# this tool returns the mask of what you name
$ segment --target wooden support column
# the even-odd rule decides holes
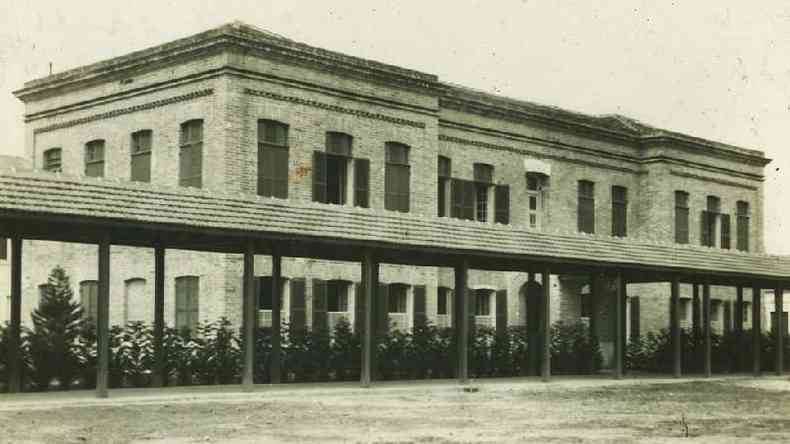
[[[679,290],[680,282],[678,276],[673,276],[671,283],[670,325],[670,330],[672,345],[673,367],[673,376],[677,378],[681,377],[682,370],[681,355],[681,342],[680,319],[680,301],[679,297],[680,289]]]
[[[22,385],[22,365],[20,348],[21,340],[20,336],[21,330],[21,321],[22,267],[22,238],[14,235],[11,239],[11,279],[10,334],[8,346],[8,354],[9,376],[8,385],[10,393],[17,393],[21,391]]]
[[[743,331],[743,325],[744,321],[743,314],[743,286],[739,285],[736,288],[736,300],[734,318],[734,330],[737,336],[741,335]]]
[[[779,286],[776,286],[774,292],[774,311],[776,314],[776,323],[774,331],[776,348],[775,365],[775,372],[777,376],[782,376],[784,372],[784,363],[783,359],[784,347],[784,340],[787,329],[783,319],[783,309],[784,305],[783,300],[783,288]]]
[[[710,377],[712,373],[711,360],[712,360],[711,337],[711,312],[710,289],[710,285],[707,283],[703,284],[702,307],[703,329],[704,348],[703,363],[704,377]]]
[[[165,248],[161,246],[155,246],[155,253],[154,297],[154,350],[155,368],[153,376],[153,385],[156,387],[162,387],[167,377],[164,373],[165,359],[163,348],[164,324],[165,273]]]
[[[272,252],[272,269],[271,278],[272,312],[271,317],[272,325],[270,370],[270,382],[278,385],[281,381],[281,318],[282,280],[282,257],[276,246]]]
[[[468,360],[469,308],[467,292],[468,266],[468,260],[462,260],[455,268],[455,279],[454,304],[458,318],[455,325],[457,337],[457,377],[460,384],[468,384]]]
[[[612,370],[615,379],[622,379],[623,369],[624,334],[623,329],[624,325],[623,321],[624,315],[623,305],[624,295],[624,288],[622,273],[618,271],[615,278],[615,298],[613,306],[613,319],[612,319],[614,335],[614,353]]]
[[[249,242],[246,246],[244,253],[243,264],[243,337],[244,348],[243,354],[242,387],[244,391],[252,391],[254,383],[255,345],[257,310],[255,287],[254,256],[255,250],[253,242]]]
[[[598,272],[590,273],[589,284],[590,288],[589,303],[590,316],[589,319],[589,331],[591,336],[598,337],[597,324],[597,301],[601,293],[600,288],[601,282],[602,280]],[[593,353],[590,358],[589,368],[594,368],[596,357]]]
[[[700,298],[699,290],[699,286],[695,281],[692,285],[692,331],[694,336],[698,337],[702,334],[702,330],[701,326],[702,322]]]
[[[551,303],[550,296],[551,291],[550,274],[550,270],[546,267],[542,272],[542,291],[543,289],[542,299],[541,334],[542,339],[541,350],[542,354],[541,365],[541,377],[544,382],[549,382],[551,375],[551,355],[550,351],[551,337],[551,315],[550,307]]]
[[[761,315],[762,310],[761,303],[761,289],[758,285],[753,285],[752,292],[752,337],[753,359],[753,377],[761,376],[761,334],[762,330]]]
[[[108,398],[109,361],[109,355],[110,351],[109,342],[109,294],[110,272],[110,245],[109,238],[105,237],[100,243],[98,249],[98,284],[97,307],[97,363],[96,394],[97,398]]]
[[[374,331],[375,331],[376,296],[379,283],[379,264],[370,252],[366,252],[361,263],[361,294],[359,294],[356,303],[364,304],[361,312],[364,317],[362,324],[363,328],[362,334],[361,381],[362,387],[369,387],[373,379],[373,375],[375,362],[374,354],[375,348]],[[357,313],[361,313],[358,309]]]

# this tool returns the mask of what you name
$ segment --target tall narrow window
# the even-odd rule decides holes
[[[388,313],[407,313],[407,298],[408,286],[403,284],[390,284],[388,291]]]
[[[286,199],[288,195],[288,168],[289,156],[288,125],[283,123],[269,120],[259,120],[258,125],[258,176],[257,193],[262,196],[274,197]]]
[[[449,198],[451,177],[451,159],[443,156],[438,156],[438,179],[437,202],[438,206],[437,213],[439,217],[444,217],[449,216],[450,202]]]
[[[474,166],[475,194],[475,220],[485,222],[491,220],[488,214],[489,210],[489,193],[492,188],[493,176],[493,166],[476,162]]]
[[[104,177],[105,161],[105,144],[104,140],[95,140],[88,142],[85,146],[85,175],[89,177]]]
[[[594,183],[586,180],[580,180],[578,183],[578,202],[577,217],[578,231],[585,233],[595,233],[595,212]]]
[[[491,302],[492,290],[483,289],[475,290],[475,316],[491,316]]]
[[[451,217],[462,219],[471,220],[475,220],[476,190],[475,182],[461,179],[451,179],[451,196],[452,200],[451,207]]]
[[[721,224],[720,248],[724,249],[731,249],[731,220],[729,214],[720,214]]]
[[[125,298],[124,302],[125,313],[124,318],[125,322],[134,321],[147,321],[150,317],[150,300],[146,300],[146,283],[145,279],[139,278],[133,278],[125,281]]]
[[[448,308],[451,291],[452,290],[446,287],[437,287],[437,315],[448,315],[449,311]]]
[[[388,142],[385,144],[386,156],[385,183],[385,209],[403,212],[409,212],[410,190],[409,146],[395,142]]]
[[[89,322],[93,322],[95,323],[98,317],[98,306],[97,302],[98,294],[98,281],[84,281],[80,283],[80,301],[83,308],[83,318]]]
[[[179,186],[202,188],[203,139],[203,120],[192,120],[186,122],[181,125],[179,163]]]
[[[526,174],[528,203],[528,226],[532,229],[540,229],[541,223],[541,218],[543,203],[542,194],[542,190],[544,186],[546,176],[538,173],[530,172]]]
[[[346,203],[346,199],[348,187],[348,171],[352,156],[352,135],[336,132],[326,132],[326,147],[325,152],[318,151],[314,152],[313,187],[313,200],[317,202],[338,204],[342,205]]]
[[[369,159],[355,158],[353,162],[354,174],[354,205],[360,207],[365,208],[369,208],[369,196],[370,164]]]
[[[743,251],[749,251],[749,240],[750,222],[749,203],[744,201],[737,201],[737,249]]]
[[[627,236],[627,188],[620,186],[612,186],[611,190],[612,194],[612,236],[624,237]]]
[[[720,208],[720,201],[718,197],[714,196],[708,196],[706,210],[702,212],[701,219],[701,244],[704,246],[715,247],[716,245],[717,224]]]
[[[338,280],[327,281],[327,312],[348,312],[348,290],[350,283],[346,281]]]
[[[43,154],[43,170],[51,172],[62,172],[62,152],[61,148],[52,148],[47,150]]]
[[[199,318],[199,277],[195,276],[184,276],[175,278],[176,288],[175,326],[180,331],[187,331],[194,332],[198,326]]]
[[[682,191],[675,191],[675,242],[681,244],[689,244],[689,193]]]
[[[131,175],[130,179],[133,181],[146,182],[150,182],[151,176],[152,130],[142,130],[132,133],[131,138]]]

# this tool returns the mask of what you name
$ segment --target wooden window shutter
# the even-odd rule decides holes
[[[354,205],[359,207],[368,208],[369,206],[369,190],[370,164],[369,159],[364,159],[358,158],[354,160]]]
[[[289,150],[286,148],[273,148],[273,163],[274,167],[273,172],[273,179],[274,185],[273,196],[278,198],[285,199],[288,197]]]
[[[427,324],[426,303],[426,287],[423,285],[413,287],[413,325],[416,327],[422,327]]]
[[[196,143],[187,149],[190,153],[191,166],[190,171],[190,186],[199,188],[202,187],[202,143]]]
[[[495,188],[495,223],[509,224],[509,214],[510,202],[509,185],[497,185]]]
[[[189,289],[189,296],[188,298],[190,322],[189,320],[190,330],[196,331],[199,321],[199,277],[191,277],[187,280]]]
[[[361,283],[355,283],[355,307],[354,326],[354,330],[356,333],[360,333],[364,332],[366,299],[363,291],[363,287]]]
[[[312,327],[313,331],[324,331],[328,329],[327,298],[327,284],[325,280],[317,279],[313,279],[312,306]]]
[[[502,335],[507,332],[508,324],[508,297],[507,290],[496,290],[496,333]]]
[[[700,228],[701,238],[701,245],[706,246],[711,246],[712,240],[710,230],[710,219],[712,219],[711,214],[707,211],[703,210],[701,213],[701,219],[700,217],[701,224]]]
[[[186,148],[181,148],[179,152],[179,186],[190,186],[191,182],[190,180],[190,176],[192,169],[192,153],[190,149]]]
[[[731,219],[729,214],[721,214],[721,248],[726,249],[731,249]]]
[[[749,216],[737,215],[737,246],[738,250],[743,251],[749,251]]]
[[[476,187],[474,181],[464,181],[463,202],[462,215],[462,219],[473,220],[475,219],[475,213]]]
[[[640,297],[631,297],[630,300],[631,301],[630,308],[630,337],[639,337],[641,334],[641,322],[640,315],[641,317],[640,306]]]
[[[273,150],[269,149],[266,145],[259,144],[258,149],[258,160],[257,191],[260,196],[272,196],[273,192],[272,170],[273,166],[272,156]]]
[[[305,296],[306,282],[304,278],[295,278],[291,280],[290,303],[290,329],[291,333],[305,330],[306,326],[306,307]]]
[[[317,202],[326,203],[327,201],[327,166],[325,153],[318,151],[314,151],[313,172],[313,201]]]
[[[456,218],[462,218],[464,191],[464,181],[457,179],[452,179],[451,184],[451,217]]]
[[[389,331],[389,316],[388,312],[389,306],[388,302],[389,288],[387,284],[380,283],[379,286],[379,290],[376,296],[375,307],[375,311],[377,315],[376,324],[376,330],[379,335],[386,335]]]

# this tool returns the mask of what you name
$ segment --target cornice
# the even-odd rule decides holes
[[[696,179],[701,181],[718,183],[724,185],[743,188],[748,189],[754,191],[758,190],[758,187],[737,182],[713,177],[700,175],[681,171],[672,169],[674,170],[670,170],[670,174],[677,177]]]
[[[213,89],[204,89],[186,94],[158,100],[139,105],[117,109],[80,118],[57,123],[34,129],[34,134],[38,134],[75,126],[137,112],[161,107],[176,103],[187,101],[202,97],[213,95]]]
[[[647,165],[655,163],[664,163],[693,168],[725,175],[733,177],[737,177],[753,181],[760,182],[764,181],[764,175],[746,173],[727,168],[717,167],[690,161],[683,159],[679,159],[667,156],[655,156],[640,160],[643,164]]]
[[[365,118],[383,121],[390,123],[424,129],[427,125],[423,122],[394,117],[377,113],[372,113],[367,111],[328,104],[319,101],[301,98],[294,96],[288,96],[266,91],[256,90],[247,88],[243,90],[245,94],[274,100],[283,101],[316,108],[355,116]]]
[[[772,159],[764,157],[762,152],[754,150],[749,150],[731,145],[706,140],[682,134],[666,132],[666,134],[645,136],[639,139],[643,146],[654,144],[670,144],[674,147],[680,147],[691,153],[699,154],[701,149],[705,154],[719,158],[741,162],[751,165],[763,167],[770,163]]]

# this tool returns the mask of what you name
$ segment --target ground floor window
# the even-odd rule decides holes
[[[493,292],[492,290],[478,289],[480,290],[475,290],[475,316],[490,316],[491,312],[491,296]]]
[[[446,315],[449,313],[448,308],[451,289],[444,287],[438,287],[437,306],[437,315]]]
[[[327,282],[327,312],[348,312],[348,291],[350,284],[349,282],[340,280],[331,280]]]
[[[392,284],[389,286],[388,303],[388,313],[407,313],[407,286],[402,284]]]

